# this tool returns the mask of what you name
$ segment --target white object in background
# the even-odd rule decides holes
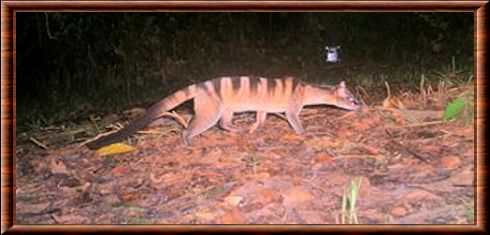
[[[340,61],[339,55],[340,47],[341,46],[330,47],[326,46],[325,48],[326,52],[326,62],[335,63],[339,61]]]

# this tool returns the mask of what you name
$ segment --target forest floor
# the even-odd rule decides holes
[[[369,105],[359,112],[351,112],[329,107],[313,107],[304,109],[300,117],[306,132],[303,136],[296,135],[285,119],[275,115],[269,115],[265,125],[254,133],[230,133],[215,127],[194,138],[191,146],[183,146],[180,135],[181,127],[172,119],[163,119],[158,123],[133,136],[131,143],[137,150],[131,152],[101,156],[81,145],[76,137],[79,132],[67,132],[65,127],[46,128],[42,131],[17,136],[16,163],[16,224],[339,224],[348,223],[371,224],[474,224],[475,130],[473,124],[465,124],[460,121],[442,121],[444,106],[432,105],[419,95],[402,95],[387,102]],[[254,114],[242,114],[235,117],[235,124],[242,126],[252,125]],[[113,115],[103,119],[110,123],[122,118]],[[82,124],[77,129],[86,129]]]

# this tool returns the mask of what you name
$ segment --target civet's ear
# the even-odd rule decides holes
[[[343,82],[342,80],[336,88],[335,91],[336,95],[342,97],[346,96],[347,93],[345,84],[344,80]]]
[[[330,48],[327,46],[326,45],[325,50],[328,50]]]
[[[336,49],[340,49],[340,45],[336,47]]]

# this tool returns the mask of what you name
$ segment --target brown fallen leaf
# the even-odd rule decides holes
[[[381,151],[381,149],[377,147],[369,145],[364,144],[360,146],[362,150],[363,151],[369,154],[374,155],[379,155]]]
[[[282,136],[282,139],[290,141],[299,141],[304,140],[304,137],[300,136],[296,134],[286,134]]]
[[[324,137],[315,138],[310,140],[309,139],[307,144],[311,146],[316,149],[323,149],[340,148],[344,146],[344,140],[340,138],[333,138],[328,136],[324,136]],[[342,133],[343,132],[339,132],[338,134]]]
[[[110,171],[112,172],[111,173],[115,176],[122,176],[126,175],[130,173],[130,169],[126,166],[119,166]]]
[[[243,200],[243,197],[240,196],[230,195],[224,198],[224,202],[228,205],[234,207],[238,206]]]
[[[419,189],[417,189],[403,196],[401,200],[399,201],[406,201],[410,202],[417,201],[417,202],[425,200],[432,201],[440,202],[444,202],[446,200],[445,199],[437,195],[427,191]]]
[[[313,200],[315,198],[308,190],[303,187],[295,187],[289,189],[285,191],[282,195],[284,199],[284,204],[287,205],[297,203],[301,203]]]
[[[443,150],[444,146],[438,145],[422,145],[417,147],[417,151],[421,153],[434,154],[440,153]]]
[[[372,189],[369,179],[363,175],[361,183],[359,190],[359,197],[361,197],[361,198],[369,196],[370,193]]]
[[[355,130],[362,131],[363,131],[371,127],[373,122],[372,121],[368,119],[369,120],[360,120],[353,122],[351,122],[351,128],[352,126]]]
[[[265,188],[261,188],[258,192],[258,201],[259,199],[262,205],[266,205],[274,201],[276,201],[280,200],[280,198],[279,194],[275,192]]]
[[[230,209],[229,211],[228,209],[220,219],[220,222],[223,224],[242,224],[246,222],[245,219],[240,212],[236,209]]]
[[[448,169],[454,169],[459,167],[461,163],[461,161],[459,157],[455,156],[447,156],[440,159],[440,163],[441,167]]]
[[[448,179],[453,185],[467,185],[469,186],[474,184],[474,171],[470,168],[472,167],[467,167],[460,172],[452,176]]]
[[[33,204],[17,203],[16,206],[16,212],[19,214],[27,213],[36,214],[41,213],[49,208],[51,204],[51,202],[46,202],[42,203]]]
[[[60,160],[55,158],[52,158],[50,162],[50,171],[54,174],[68,174],[69,172],[67,169],[66,165]]]
[[[401,206],[396,206],[398,207],[394,207],[391,211],[391,215],[392,215],[396,218],[402,217],[407,215],[408,213],[407,209],[405,207]]]
[[[269,178],[270,178],[270,173],[266,172],[261,172],[259,173],[253,174],[252,177],[256,180],[265,180]]]
[[[128,192],[121,195],[121,200],[125,202],[133,201],[142,199],[146,197],[146,193],[137,191],[133,192]]]
[[[206,221],[210,221],[214,219],[217,215],[217,210],[212,210],[209,208],[204,208],[199,211],[195,213],[195,216],[200,219],[202,219]]]
[[[331,162],[332,160],[332,156],[329,154],[324,153],[320,153],[315,156],[313,160],[315,164],[327,164]]]

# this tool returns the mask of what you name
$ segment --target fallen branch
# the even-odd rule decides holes
[[[94,137],[86,140],[79,144],[79,146],[83,146],[88,143],[92,142],[104,136],[106,136],[114,133],[118,131],[122,128],[122,125],[120,123],[116,123],[119,124],[115,126],[117,126],[116,129],[113,130],[105,133],[101,133]]]
[[[425,163],[430,164],[430,160],[426,159],[426,157],[418,153],[403,145],[397,141],[396,141],[394,136],[387,130],[385,128],[385,132],[390,138],[391,142],[392,142],[397,146],[402,149],[414,156],[416,158],[424,162]]]
[[[153,172],[150,172],[150,181],[151,179],[152,183],[156,184],[159,184],[163,182],[164,182],[165,176],[165,174],[163,174],[159,177],[157,178]]]
[[[330,122],[335,122],[346,118],[351,116],[354,115],[355,112],[349,112],[345,114],[340,117],[334,119]]]
[[[175,127],[173,127],[169,129],[164,129],[163,131],[155,130],[142,130],[135,132],[138,134],[149,134],[162,135],[166,135],[171,132],[173,131],[178,132],[182,132],[182,129]]]
[[[44,144],[32,137],[31,137],[28,139],[38,146],[46,150],[48,150],[48,147]]]
[[[418,127],[422,126],[435,125],[444,123],[444,121],[432,121],[428,122],[418,123],[407,125],[403,126],[405,127]]]
[[[161,116],[168,116],[172,117],[185,128],[187,128],[188,125],[188,121],[190,120],[186,120],[181,116],[174,111],[170,112],[166,112]]]
[[[383,155],[342,155],[332,158],[334,160],[350,158],[370,158],[374,159],[378,161],[383,161],[387,158]]]
[[[287,120],[286,116],[280,113],[271,113],[279,117],[280,118],[285,119],[283,120]]]

